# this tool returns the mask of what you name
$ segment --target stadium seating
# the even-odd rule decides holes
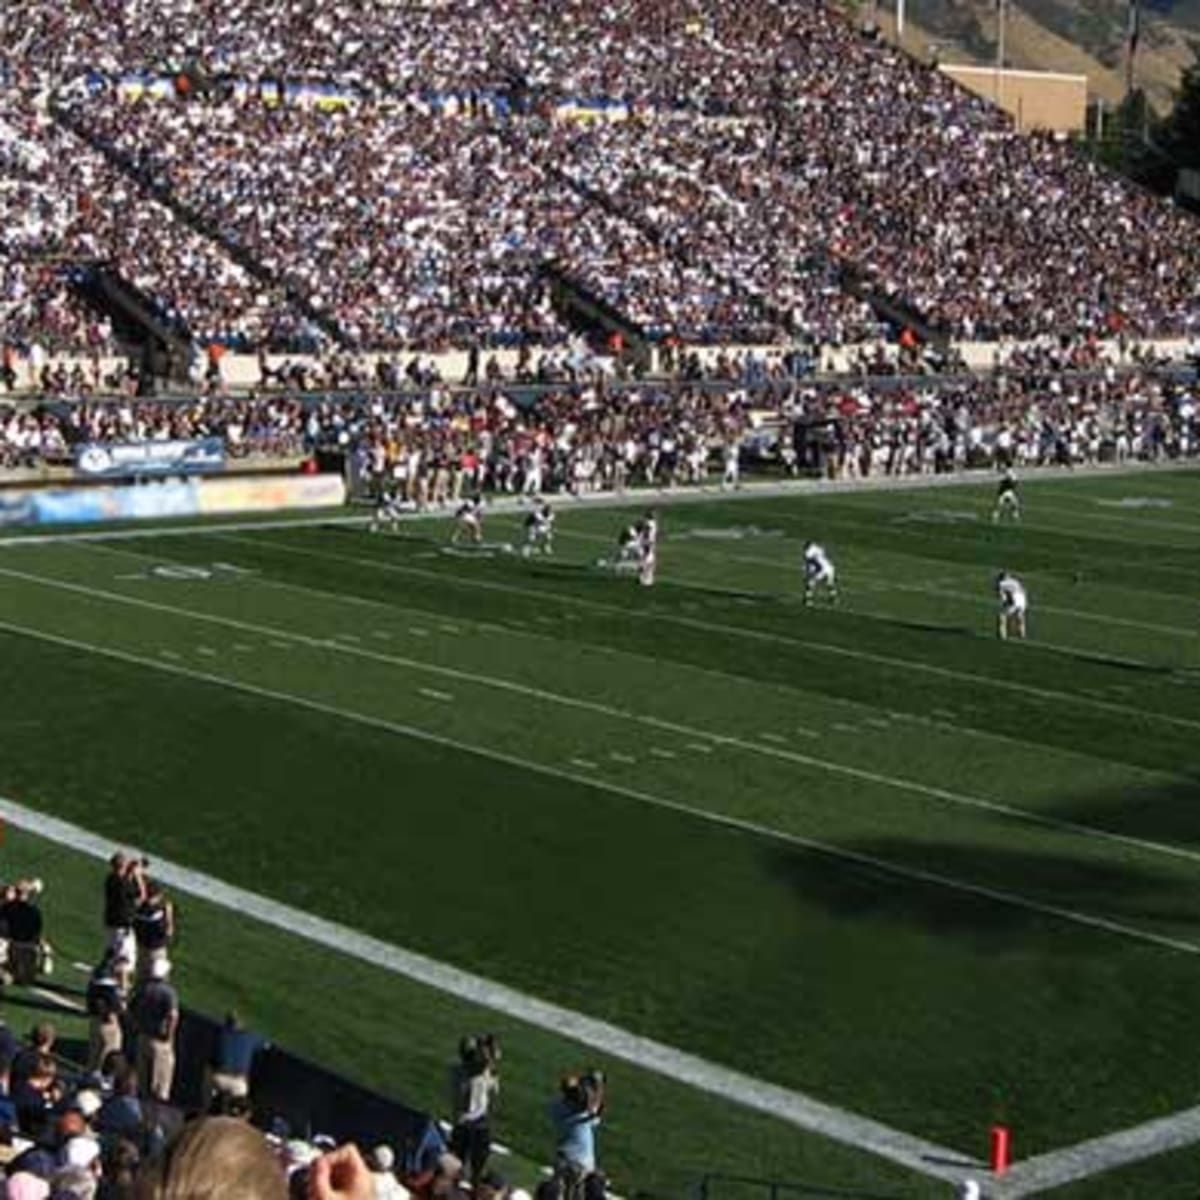
[[[48,160],[40,181],[51,201],[78,215],[81,174],[92,208],[58,236],[68,257],[87,251],[123,262],[196,337],[277,345],[305,325],[286,292],[317,308],[347,345],[385,347],[562,340],[537,268],[551,261],[656,337],[755,342],[799,334],[831,343],[875,336],[879,323],[856,293],[863,290],[943,332],[967,339],[1066,333],[1184,336],[1197,324],[1197,252],[1190,219],[1082,158],[1063,142],[1015,135],[996,111],[897,51],[868,38],[825,5],[767,3],[670,9],[634,0],[601,9],[524,0],[404,12],[338,4],[312,22],[302,4],[223,0],[142,8],[75,9],[29,0],[19,6],[25,32],[0,58],[25,141]],[[130,174],[119,179],[73,135],[43,126],[40,104],[55,94],[87,133],[121,155]],[[202,218],[212,236],[202,239],[154,205],[130,178],[162,185],[171,203]],[[284,290],[267,295],[232,262],[244,253]],[[491,40],[475,37],[475,21],[486,21]]]

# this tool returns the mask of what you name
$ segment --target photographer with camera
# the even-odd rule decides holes
[[[110,874],[105,878],[104,897],[104,923],[108,939],[107,949],[112,952],[115,960],[122,960],[129,973],[135,969],[137,958],[137,945],[133,930],[134,917],[138,907],[146,898],[147,886],[144,872],[149,862],[145,859],[127,858],[122,852],[116,852],[110,860]],[[128,977],[120,981],[126,988],[131,981]]]
[[[549,1108],[556,1135],[556,1161],[559,1167],[568,1169],[573,1174],[586,1177],[596,1172],[595,1132],[601,1121],[606,1101],[606,1084],[603,1072],[593,1069],[582,1075],[567,1075],[561,1082],[559,1095]]]
[[[450,1150],[463,1164],[465,1174],[473,1184],[481,1180],[491,1149],[490,1111],[493,1099],[499,1089],[498,1065],[501,1057],[500,1047],[494,1035],[484,1034],[477,1036],[466,1036],[460,1041],[458,1061],[451,1067],[451,1101],[454,1120],[450,1140]]]

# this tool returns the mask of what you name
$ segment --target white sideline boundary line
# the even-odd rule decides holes
[[[985,468],[937,475],[887,476],[839,480],[815,479],[775,480],[767,483],[749,482],[729,492],[716,485],[689,485],[676,490],[643,488],[621,492],[596,492],[579,495],[556,493],[547,494],[559,508],[659,507],[700,502],[756,500],[790,496],[814,496],[911,490],[915,491],[966,486],[991,486],[998,476],[996,472]],[[0,547],[79,541],[104,541],[242,531],[368,524],[372,519],[370,514],[346,515],[342,507],[327,509],[328,515],[312,513],[292,519],[252,521],[244,520],[60,533],[0,536]],[[1200,457],[1182,462],[1082,465],[1067,469],[1051,466],[1025,468],[1021,477],[1024,482],[1066,481],[1092,477],[1113,478],[1146,474],[1159,475],[1200,471]],[[485,511],[499,513],[525,511],[525,498],[507,494],[490,498]],[[450,508],[399,514],[401,523],[448,518]]]
[[[962,1154],[816,1100],[801,1093],[742,1074],[664,1044],[343,926],[156,856],[155,875],[172,888],[322,946],[474,1004],[581,1043],[688,1086],[878,1156],[925,1175],[956,1182],[972,1169]],[[12,825],[104,863],[112,854],[113,841],[5,798],[0,798],[0,813]]]
[[[1106,701],[1078,692],[1063,692],[999,677],[986,676],[939,666],[917,659],[903,659],[828,643],[811,641],[762,630],[747,628],[654,610],[638,612],[639,619],[668,623],[773,644],[791,645],[815,652],[881,664],[911,672],[919,672],[1032,696],[1045,700],[1086,706],[1180,726],[1200,732],[1200,722],[1112,701]],[[529,596],[545,603],[571,605],[629,619],[631,609],[569,594],[459,575],[450,575],[377,558],[341,554],[290,545],[286,543],[219,534],[221,540],[334,562],[342,562],[400,574],[413,575],[459,586]],[[1048,650],[1062,649],[1047,645]]]
[[[929,886],[944,888],[1144,943],[1192,955],[1200,955],[1200,943],[1187,942],[1102,917],[1030,899],[1016,893],[893,862],[855,850],[765,826],[749,820],[706,809],[698,809],[678,801],[591,776],[583,775],[373,715],[357,712],[308,697],[253,684],[1,620],[1,630],[268,699],[417,740],[424,741],[525,770],[603,790],[637,802],[849,862]]]
[[[1200,863],[1200,851],[1144,839],[929,785],[759,742],[564,694],[502,678],[437,664],[397,654],[383,653],[331,638],[316,637],[279,627],[258,624],[8,568],[0,568],[0,575],[101,600],[211,624],[272,639],[281,637],[304,647],[396,666],[520,695],[565,708],[573,708],[694,738],[710,749],[719,745],[794,763],[812,769],[936,799],[955,806],[1000,815],[1015,821],[1123,846],[1143,852]],[[454,695],[430,688],[417,687],[418,694],[441,701],[453,701]],[[662,759],[675,759],[675,752],[653,745],[649,755]],[[832,729],[850,734],[859,731],[856,724],[834,722]],[[201,645],[199,652],[213,658],[217,652]],[[782,742],[782,736],[765,732],[761,737]]]

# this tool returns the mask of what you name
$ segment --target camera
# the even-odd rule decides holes
[[[495,1069],[501,1058],[501,1048],[498,1040],[493,1034],[466,1035],[460,1040],[459,1051],[460,1060],[470,1075],[478,1075],[489,1069]]]

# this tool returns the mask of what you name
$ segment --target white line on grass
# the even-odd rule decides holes
[[[673,751],[658,747],[650,747],[649,752],[652,756],[663,759],[674,759],[678,756]]]
[[[366,713],[360,713],[305,696],[269,688],[103,646],[0,619],[1,630],[251,695],[284,703],[406,737],[435,744],[528,771],[589,786],[641,803],[857,864],[936,888],[944,888],[1111,934],[1192,955],[1200,955],[1200,945],[1076,910],[1043,903],[1013,892],[961,880],[777,829],[724,813],[694,808],[685,803],[604,780],[597,780],[500,751]]]
[[[590,760],[579,758],[573,758],[569,760],[571,764],[587,770],[598,770],[599,764]]]
[[[1019,821],[1188,861],[1200,862],[1200,851],[1136,837],[893,776],[681,723],[512,681],[393,654],[387,654],[271,626],[265,626],[61,580],[0,567],[0,575],[92,598],[262,635],[290,639],[295,644],[322,651],[357,657],[521,695],[556,705],[641,724],[693,739],[706,739],[708,743],[781,759],[809,768],[939,800],[957,806],[993,813]],[[859,733],[858,726],[836,721],[831,728],[848,733]],[[673,752],[655,747],[649,753],[660,758],[676,757]]]
[[[988,1193],[998,1199],[1013,1200],[1063,1186],[1126,1165],[1200,1142],[1200,1107],[1194,1107],[1165,1117],[1023,1161],[1015,1165]]]
[[[688,1086],[868,1152],[931,1177],[957,1181],[964,1173],[961,1154],[818,1101],[803,1094],[737,1072],[682,1051],[362,933],[166,860],[155,854],[155,876],[170,887],[353,958],[596,1049]],[[0,799],[5,819],[14,826],[98,860],[108,861],[113,843],[79,827],[5,799]],[[604,786],[588,779],[589,786]]]
[[[895,667],[911,673],[920,673],[982,685],[991,690],[1010,691],[1059,703],[1063,702],[1141,717],[1152,716],[1155,721],[1200,731],[1200,721],[1155,712],[1150,714],[1143,708],[1111,701],[1101,701],[1076,692],[1065,692],[993,676],[986,676],[936,665],[916,658],[907,659],[740,626],[702,620],[666,612],[647,610],[638,614],[641,621],[657,621],[777,645],[788,645],[819,653]],[[629,619],[630,611],[624,607],[552,591],[431,571],[370,557],[364,558],[293,546],[283,543],[232,537],[223,538],[329,561],[340,561],[391,572],[435,579],[441,583],[533,597],[544,603],[570,605]]]
[[[610,752],[609,757],[614,761],[630,765],[635,764],[637,760],[635,757],[619,752]]]
[[[428,698],[443,702],[452,702],[454,698],[452,694],[433,689],[421,687],[417,689],[419,694]]]
[[[318,597],[328,601],[383,610],[396,617],[408,617],[424,611],[344,592],[333,592],[304,585],[256,576],[253,581],[257,585]],[[701,674],[746,685],[765,687],[808,696],[804,691],[778,681],[765,682],[684,661],[674,661],[673,669]],[[475,629],[489,633],[512,634],[561,646],[561,637],[526,628],[514,620],[507,626],[476,619],[460,618]],[[1040,743],[970,725],[954,724],[954,731],[961,736],[977,738],[1046,751],[1047,747]],[[628,659],[657,664],[657,659],[630,649],[590,641],[585,643],[588,652],[619,659]],[[90,542],[84,548],[91,551],[155,561],[152,557],[121,547]],[[924,722],[928,719],[918,714],[889,711],[887,715],[893,719]],[[822,697],[826,702],[873,711],[869,706],[850,701],[831,701],[829,697]],[[795,731],[802,736],[818,739],[823,735],[818,731],[799,726]],[[1185,684],[1183,679],[1171,676],[1170,683]],[[1161,776],[1174,774],[1157,769],[1153,774]],[[569,613],[564,619],[575,620],[582,619]],[[392,634],[376,633],[378,637],[392,638]],[[684,603],[683,607],[693,609],[699,606]],[[1076,753],[1054,748],[1055,753]],[[1129,692],[1129,688],[1122,686],[1119,690]]]

